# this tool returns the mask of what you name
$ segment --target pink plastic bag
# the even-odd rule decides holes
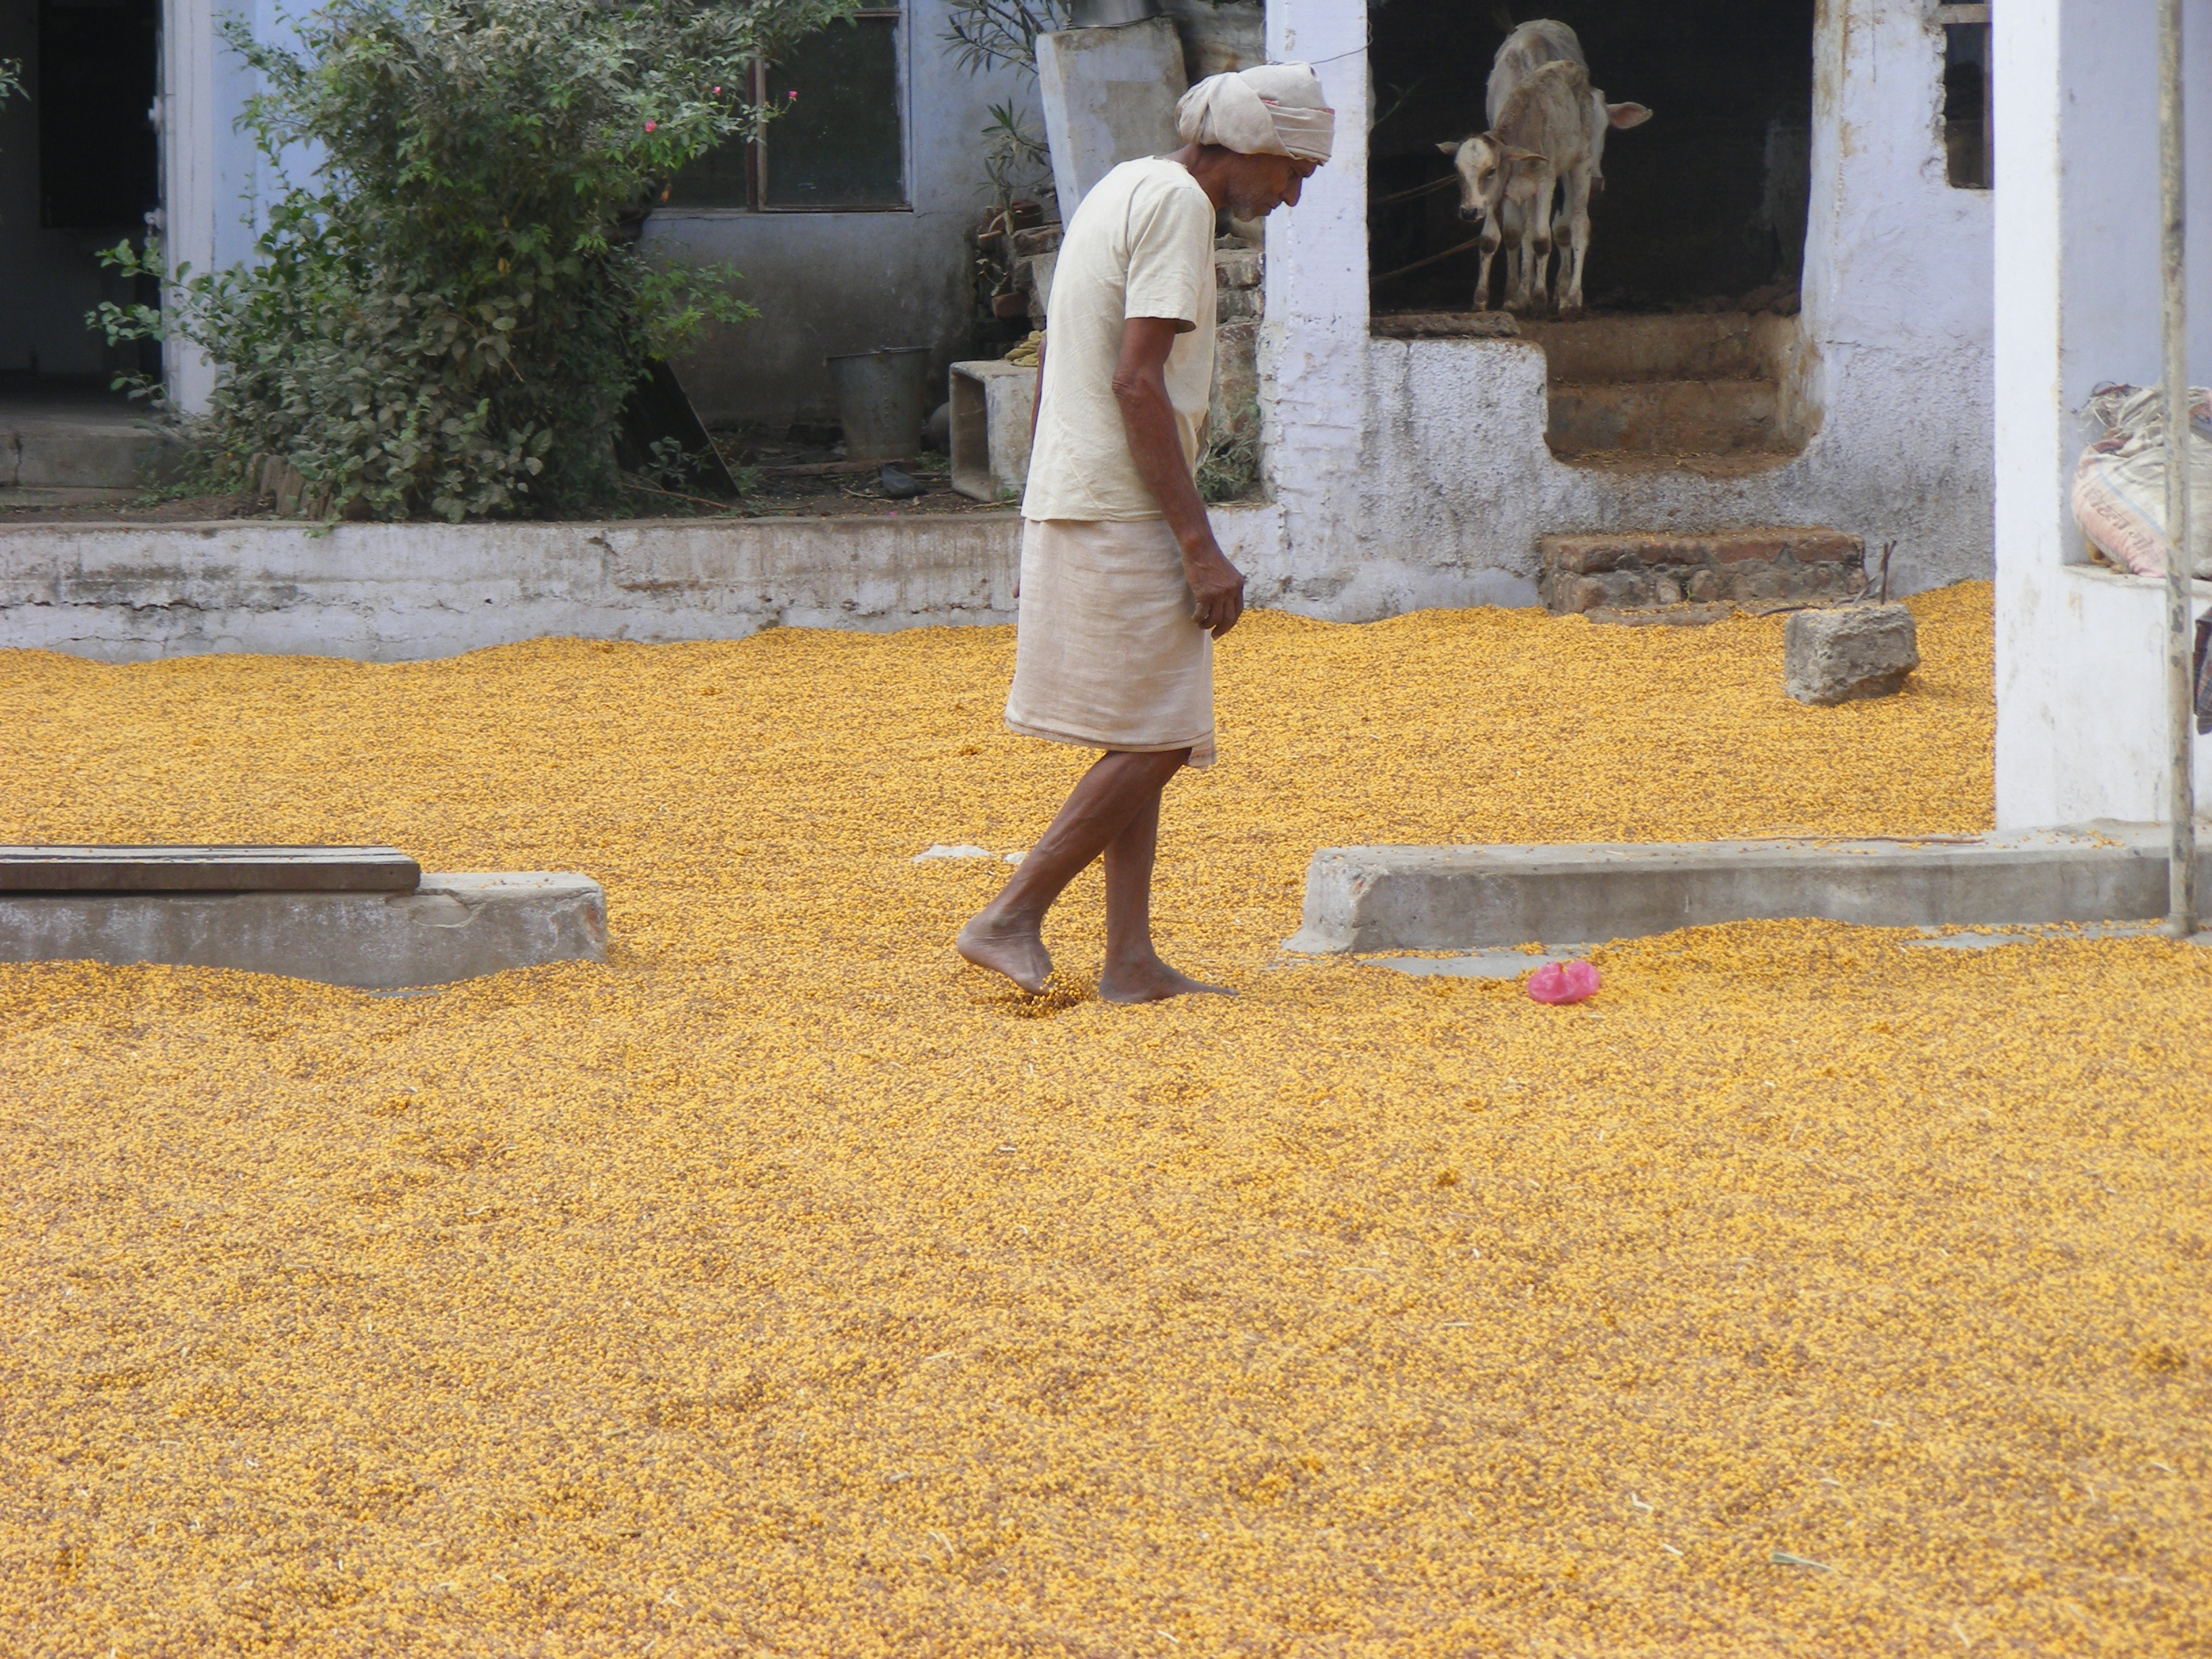
[[[1577,960],[1562,963],[1549,963],[1537,969],[1527,981],[1528,996],[1539,1003],[1555,1006],[1581,1003],[1596,994],[1602,982],[1598,969],[1589,962]]]

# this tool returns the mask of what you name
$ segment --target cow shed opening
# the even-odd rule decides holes
[[[1485,130],[1485,88],[1496,52],[1513,23],[1549,16],[1575,29],[1589,61],[1591,82],[1613,102],[1640,102],[1656,112],[1647,125],[1609,137],[1602,163],[1605,189],[1594,194],[1584,295],[1594,313],[1664,313],[1713,307],[1770,284],[1794,289],[1802,273],[1808,203],[1814,0],[1559,0],[1545,7],[1484,5],[1464,0],[1393,0],[1371,10],[1375,109],[1369,173],[1370,260],[1376,312],[1468,309],[1472,301],[1477,257],[1473,250],[1390,276],[1469,239],[1455,188],[1401,194],[1449,178],[1453,167],[1437,146]],[[1493,306],[1503,299],[1502,270],[1493,277]]]

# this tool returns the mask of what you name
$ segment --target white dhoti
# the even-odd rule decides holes
[[[1078,746],[1146,753],[1190,748],[1189,765],[1205,767],[1215,761],[1211,633],[1193,619],[1194,600],[1185,578],[1179,546],[1164,520],[1025,520],[1022,550],[1016,666],[1006,716],[1009,728],[1021,734]]]

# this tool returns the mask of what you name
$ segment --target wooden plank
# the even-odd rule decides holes
[[[388,847],[218,845],[0,846],[0,893],[104,893],[331,891],[404,893],[415,891],[422,874],[416,861]]]

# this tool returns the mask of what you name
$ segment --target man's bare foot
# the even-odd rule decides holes
[[[1239,994],[1230,988],[1199,981],[1176,970],[1156,956],[1146,962],[1118,966],[1109,965],[1102,975],[1097,990],[1101,1000],[1120,1004],[1139,1004],[1166,1000],[1178,995],[1200,994],[1235,996]]]
[[[1044,993],[1053,971],[1052,962],[1036,923],[1006,922],[990,919],[988,909],[969,921],[954,941],[957,951],[971,964],[1000,974],[1032,996]]]

